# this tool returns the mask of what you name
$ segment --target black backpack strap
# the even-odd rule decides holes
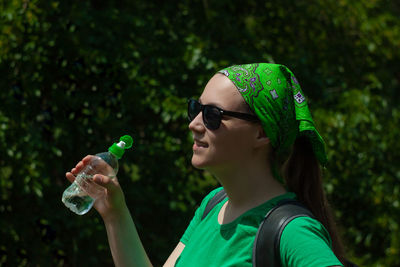
[[[267,213],[260,225],[253,246],[253,266],[257,267],[274,266],[280,266],[280,241],[282,233],[286,225],[295,218],[302,217],[309,217],[314,218],[313,214],[297,200],[290,199],[286,199],[281,201]]]
[[[224,199],[227,197],[226,193],[224,189],[223,189],[220,191],[209,200],[206,206],[202,217],[201,220],[203,220],[214,207]]]

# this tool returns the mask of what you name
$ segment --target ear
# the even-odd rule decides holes
[[[259,147],[266,146],[270,144],[270,140],[266,135],[264,131],[264,130],[261,125],[257,127],[257,130],[255,143],[255,147]]]

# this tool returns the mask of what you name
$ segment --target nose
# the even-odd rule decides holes
[[[194,132],[199,132],[201,133],[205,131],[205,128],[204,123],[202,117],[202,112],[200,112],[189,124],[188,126],[191,131]]]

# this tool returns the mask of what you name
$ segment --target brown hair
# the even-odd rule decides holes
[[[332,241],[332,250],[341,263],[347,267],[348,263],[345,257],[344,249],[336,226],[331,208],[323,190],[322,181],[322,173],[319,162],[313,151],[311,141],[305,136],[298,136],[291,149],[288,153],[280,153],[279,156],[273,148],[271,157],[274,174],[279,171],[286,184],[288,190],[295,193],[300,201],[312,212],[315,217],[328,231]],[[286,67],[282,66],[280,68],[287,80],[287,84],[292,88],[292,81],[291,76]],[[248,113],[255,114],[246,101],[243,101],[243,109]],[[281,166],[280,170],[276,169],[277,165]]]
[[[313,213],[317,220],[321,222],[328,231],[332,240],[332,247],[333,251],[340,261],[345,265],[344,250],[333,217],[331,209],[324,192],[322,184],[322,172],[318,161],[313,151],[312,146],[308,138],[304,136],[301,136],[296,139],[289,157],[287,159],[282,165],[281,169],[281,173],[286,183],[288,190],[294,192],[302,203]]]

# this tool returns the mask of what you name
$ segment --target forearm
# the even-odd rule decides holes
[[[106,228],[109,244],[114,262],[115,266],[120,267],[131,267],[138,266],[136,267],[152,266],[150,261],[141,242],[135,226],[129,211],[126,206],[123,211],[117,216],[113,216],[108,218],[103,218]]]

